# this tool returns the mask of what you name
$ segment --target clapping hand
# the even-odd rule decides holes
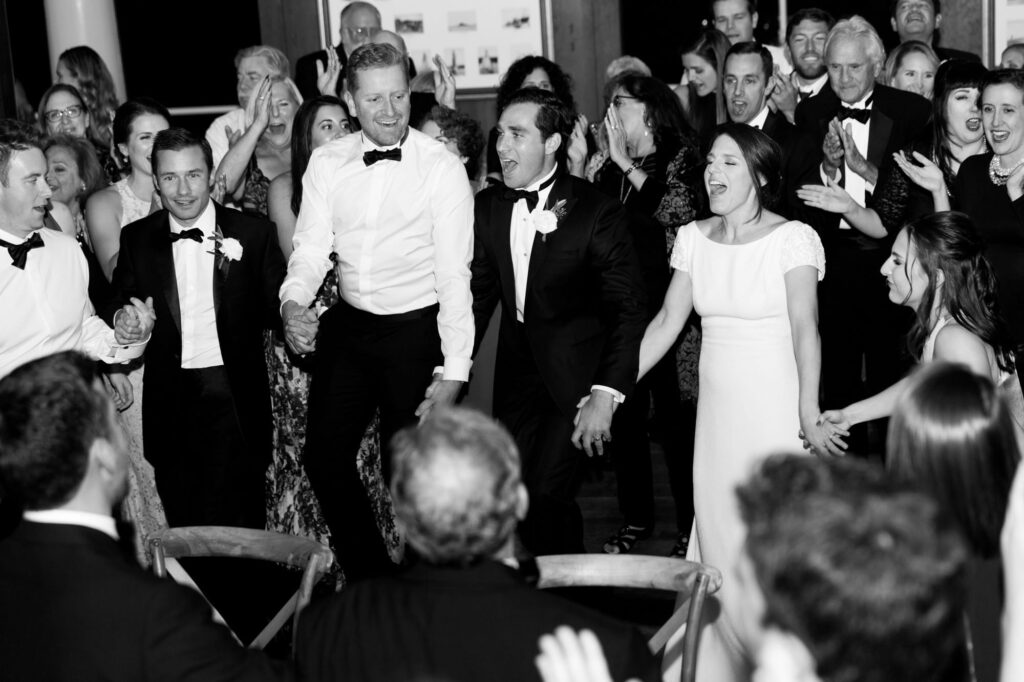
[[[925,190],[932,194],[945,193],[946,189],[945,181],[942,173],[938,166],[925,156],[916,151],[911,154],[917,163],[913,163],[908,159],[903,151],[899,151],[893,154],[894,160],[903,173],[912,181]]]
[[[327,62],[326,69],[320,60],[316,60],[316,66],[317,78],[316,80],[318,92],[322,95],[335,96],[337,91],[337,85],[341,72],[341,65],[335,49],[330,47],[326,50],[327,56]]]
[[[297,302],[290,300],[284,303],[282,307],[282,318],[284,325],[284,332],[286,343],[293,352],[300,355],[313,352],[315,348],[319,322],[314,310],[301,306]]]
[[[155,323],[156,317],[152,297],[147,298],[145,302],[133,297],[130,305],[125,305],[115,316],[114,324],[115,339],[118,344],[127,345],[138,343],[147,339],[151,333]]]
[[[830,122],[823,141],[822,151],[824,157],[822,163],[826,175],[830,177],[842,166],[845,152],[842,140],[842,128],[837,118],[833,118]]]
[[[454,76],[446,63],[439,55],[435,55],[433,61],[435,68],[433,75],[436,102],[441,105],[450,109],[456,109],[456,85]]]
[[[587,159],[588,148],[586,136],[589,127],[588,120],[585,115],[579,113],[573,128],[568,149],[568,155],[570,172],[578,177],[582,178]]]
[[[795,110],[799,101],[798,91],[790,77],[782,75],[777,64],[774,67],[774,82],[775,86],[770,93],[770,101],[775,104],[777,110],[785,115],[788,120],[793,124],[795,117]]]
[[[838,132],[843,148],[846,165],[855,173],[872,184],[877,178],[877,171],[872,164],[866,160],[862,153],[857,148],[852,135],[852,123],[847,123],[845,127],[839,126]]]
[[[804,185],[796,190],[797,195],[807,206],[833,213],[844,214],[852,210],[854,203],[852,198],[838,182],[829,177],[827,180],[828,186],[814,185]]]
[[[626,136],[622,128],[622,124],[614,105],[608,107],[605,118],[605,129],[608,140],[608,150],[610,159],[621,168],[627,168],[632,164],[632,160],[628,154]]]

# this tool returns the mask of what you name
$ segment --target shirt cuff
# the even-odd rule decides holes
[[[596,390],[604,391],[611,394],[615,403],[622,404],[625,400],[625,395],[613,388],[601,385],[591,385],[591,391]]]
[[[143,353],[152,335],[148,335],[145,340],[130,344],[118,344],[113,331],[111,331],[107,340],[108,344],[108,351],[98,358],[103,362],[109,364],[123,364],[142,356]]]
[[[294,301],[304,308],[309,306],[313,299],[313,297],[307,295],[303,288],[299,286],[292,285],[282,287],[280,294],[281,304],[279,310],[283,319],[283,311],[285,303],[289,301]]]
[[[837,182],[841,176],[841,170],[837,169],[835,173],[835,177],[829,177],[825,171],[822,163],[819,167],[819,173],[823,183],[827,188],[829,179]]]
[[[455,380],[464,382],[468,382],[470,370],[472,365],[472,359],[466,358],[445,358],[444,364],[443,368],[434,367],[434,372],[437,373],[439,368],[442,370],[443,380]]]

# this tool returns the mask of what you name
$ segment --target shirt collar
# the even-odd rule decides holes
[[[558,169],[558,165],[556,164],[551,171],[524,188],[525,191],[540,191],[540,186],[554,175]],[[549,187],[544,189],[549,189],[551,185]]]
[[[32,510],[23,512],[23,518],[28,521],[45,524],[52,524],[73,525],[91,528],[104,533],[116,541],[119,537],[115,521],[111,516],[84,511],[60,509],[49,509],[47,510]]]
[[[369,139],[364,132],[360,131],[362,152],[370,151],[374,150],[385,151],[401,147],[405,144],[410,134],[410,128],[407,127],[402,137],[398,143],[390,146],[379,146]]]
[[[809,92],[811,96],[817,95],[825,85],[828,79],[828,74],[826,73],[821,76],[817,79],[808,83],[801,80],[797,80],[797,87],[800,92]]]
[[[211,197],[203,211],[198,217],[192,227],[201,229],[205,237],[211,236],[215,233],[216,221],[214,202]],[[181,225],[172,214],[168,213],[171,232],[177,233],[189,229]]]
[[[765,123],[769,112],[769,108],[766,104],[762,109],[748,124],[752,127],[759,129],[763,129]]]
[[[855,103],[849,104],[842,102],[841,106],[852,109],[869,109],[871,105],[870,99],[871,101],[874,91],[873,87],[867,94]]]
[[[18,236],[0,228],[0,239],[14,245],[20,244],[28,239],[34,233],[43,232],[43,227],[38,229],[34,230],[25,237]]]

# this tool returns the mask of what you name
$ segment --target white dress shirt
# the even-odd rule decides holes
[[[281,303],[291,300],[305,307],[311,303],[331,265],[329,257],[332,250],[337,254],[341,297],[352,307],[378,315],[399,314],[439,304],[437,321],[444,363],[443,379],[468,381],[474,338],[470,270],[473,251],[473,195],[463,164],[440,143],[412,128],[401,147],[402,161],[382,160],[368,166],[363,163],[363,152],[377,148],[361,134],[351,134],[315,149],[303,179],[303,199],[295,230],[287,276],[280,290]]]
[[[536,233],[536,229],[526,199],[518,199],[513,206],[510,234],[510,246],[513,257],[513,269],[515,284],[516,316],[519,323],[524,321],[525,300],[530,258]],[[546,175],[523,189],[527,191],[538,191],[538,208],[546,207],[553,183],[540,190],[540,186],[554,175],[557,170],[557,165]]]
[[[26,362],[61,351],[78,350],[93,358],[109,363],[120,363],[130,359],[125,347],[118,346],[113,330],[97,317],[88,296],[88,265],[79,243],[71,236],[49,229],[42,229],[37,231],[45,246],[28,251],[24,270],[14,267],[7,248],[0,248],[0,378]],[[17,245],[26,239],[0,229],[0,240]],[[133,348],[137,350],[146,344],[137,344]]]
[[[110,516],[85,511],[58,509],[49,509],[47,510],[36,510],[23,512],[23,519],[33,522],[47,524],[76,525],[95,529],[109,536],[114,540],[119,540],[119,534],[117,533],[115,520]]]
[[[753,119],[749,121],[748,125],[759,130],[763,130],[764,125],[767,119],[769,112],[769,108],[766,104],[762,109]]]
[[[850,169],[844,156],[843,170],[844,186],[846,191],[856,203],[862,206],[866,206],[866,193],[874,190],[874,185]],[[853,119],[848,119],[840,122],[845,129],[849,125],[855,147],[865,159],[867,158],[870,133],[870,119],[866,124]],[[873,94],[873,89],[859,101],[849,105],[843,104],[842,106],[851,109],[871,109],[868,100]],[[852,229],[852,226],[844,219],[840,219],[839,229]],[[827,179],[823,167],[820,172],[823,180]]]
[[[809,97],[816,96],[828,82],[828,77],[827,73],[821,76],[809,84],[803,82],[794,72],[792,83],[799,93],[806,93],[802,99]]]
[[[181,368],[186,369],[198,369],[223,365],[216,324],[216,318],[213,294],[213,281],[215,262],[213,238],[216,226],[215,205],[211,199],[192,227],[203,230],[203,243],[186,238],[171,243],[180,310],[182,342],[181,347]],[[172,215],[168,214],[171,232],[177,233],[189,228],[182,227]]]

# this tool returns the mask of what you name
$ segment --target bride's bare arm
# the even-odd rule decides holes
[[[663,302],[662,308],[649,324],[642,340],[640,350],[638,379],[643,377],[665,354],[677,339],[693,309],[692,290],[692,283],[689,273],[675,269]]]

